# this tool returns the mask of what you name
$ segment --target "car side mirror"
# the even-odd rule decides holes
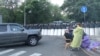
[[[24,31],[24,29],[21,29],[21,31]]]

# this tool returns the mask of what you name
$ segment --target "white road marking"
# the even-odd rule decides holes
[[[33,53],[33,54],[29,56],[41,56],[43,54],[37,53]]]
[[[19,51],[21,52],[17,52],[11,55],[8,56],[18,56],[23,54],[27,52],[25,51]]]
[[[15,49],[7,49],[9,50],[5,50],[1,52],[0,51],[0,55],[2,55],[10,52],[14,50]]]

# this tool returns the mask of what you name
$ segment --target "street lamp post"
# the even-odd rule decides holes
[[[0,13],[0,23],[2,23],[2,15]]]
[[[24,27],[26,24],[26,0],[24,0]]]

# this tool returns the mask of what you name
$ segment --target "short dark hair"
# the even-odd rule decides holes
[[[81,23],[77,23],[77,25],[82,26],[82,24]]]

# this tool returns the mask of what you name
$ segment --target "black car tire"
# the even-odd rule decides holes
[[[30,36],[28,39],[27,44],[28,42],[28,45],[32,46],[36,46],[38,42],[37,38],[34,36]]]

